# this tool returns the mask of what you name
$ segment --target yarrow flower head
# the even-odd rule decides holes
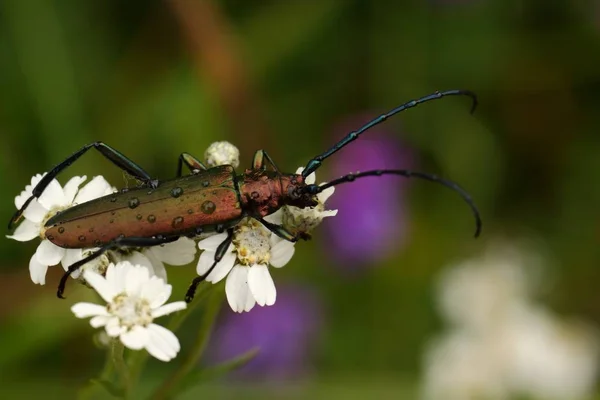
[[[53,179],[38,199],[34,199],[25,210],[23,214],[24,219],[16,229],[13,235],[6,236],[17,241],[28,241],[38,237],[42,240],[35,253],[30,260],[29,266],[31,278],[34,283],[45,284],[45,277],[48,266],[55,265],[68,258],[71,263],[76,261],[77,255],[82,251],[60,248],[45,238],[45,223],[55,214],[72,206],[81,203],[112,193],[115,189],[101,176],[97,176],[79,190],[79,186],[88,178],[76,176],[69,180],[63,188],[57,180]],[[15,199],[15,206],[19,209],[24,205],[28,198],[32,196],[33,189],[40,181],[44,175],[38,174],[31,178],[31,182]]]
[[[239,159],[240,153],[237,147],[226,141],[219,141],[211,144],[205,152],[205,157],[206,163],[209,168],[221,165],[231,165],[236,169],[239,165]]]
[[[71,309],[78,319],[91,317],[90,324],[95,328],[104,327],[108,336],[119,339],[126,347],[135,350],[145,349],[153,356],[162,361],[168,361],[174,358],[180,350],[180,345],[176,336],[169,330],[159,325],[153,323],[154,319],[186,308],[186,303],[182,301],[165,304],[171,294],[172,287],[162,279],[152,275],[146,267],[125,262],[115,264],[110,263],[104,276],[87,269],[83,274],[86,281],[108,304],[102,305],[84,302],[75,304]]]
[[[271,233],[256,220],[249,218],[242,221],[235,227],[233,240],[222,259],[208,276],[206,280],[213,283],[217,283],[227,276],[226,287],[227,300],[233,311],[237,312],[250,311],[257,302],[261,306],[269,306],[274,304],[276,299],[276,288],[268,269],[268,265],[278,268],[282,267],[289,262],[295,251],[294,243],[282,239]],[[198,242],[198,247],[204,251],[200,256],[197,267],[197,273],[201,275],[205,274],[213,264],[217,247],[228,237],[224,233],[209,237]]]
[[[294,234],[299,234],[305,238],[310,238],[310,232],[321,223],[324,218],[337,215],[337,210],[325,210],[325,203],[334,192],[336,188],[330,187],[317,194],[318,205],[314,207],[300,208],[293,206],[285,206],[276,212],[264,218],[271,223],[280,224],[290,232]],[[316,176],[313,171],[305,180],[305,184],[314,184],[316,181]],[[297,169],[296,174],[301,174],[305,168],[301,167]]]

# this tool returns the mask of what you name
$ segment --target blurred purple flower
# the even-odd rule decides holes
[[[408,226],[405,194],[408,183],[406,179],[395,176],[383,176],[363,179],[336,187],[336,191],[327,204],[327,209],[339,209],[336,217],[328,219],[324,225],[328,233],[327,250],[326,254],[335,262],[347,270],[357,270],[366,265],[386,257],[392,252],[402,248],[406,237]],[[337,177],[352,172],[376,169],[410,169],[416,164],[412,150],[405,146],[384,128],[377,126],[356,141],[342,150],[330,159],[330,176]],[[334,137],[338,138],[362,125],[368,118],[353,118],[342,123],[335,131]]]
[[[227,308],[218,323],[207,351],[210,364],[220,363],[236,357],[254,348],[259,347],[258,355],[246,365],[227,376],[236,379],[249,379],[268,382],[298,379],[310,371],[311,351],[320,333],[322,322],[320,304],[312,291],[298,286],[278,286],[278,293],[276,303],[268,307],[254,307],[250,312],[238,314]]]

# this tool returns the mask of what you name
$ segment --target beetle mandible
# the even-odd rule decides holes
[[[179,155],[176,178],[162,182],[151,177],[144,169],[116,150],[102,142],[95,142],[86,145],[50,170],[33,189],[32,194],[10,220],[8,227],[12,229],[32,200],[38,198],[54,178],[90,149],[94,148],[110,161],[141,182],[138,187],[112,194],[74,206],[56,214],[45,223],[45,237],[57,246],[65,248],[80,248],[99,247],[97,251],[70,266],[60,280],[56,296],[62,298],[68,276],[83,265],[109,250],[121,247],[148,247],[172,242],[183,236],[193,237],[200,234],[214,232],[227,232],[227,238],[218,246],[212,266],[206,273],[194,279],[186,295],[186,302],[193,299],[197,285],[209,275],[224,255],[233,238],[233,227],[245,217],[254,218],[279,237],[291,241],[307,238],[301,233],[292,234],[285,227],[265,221],[264,217],[287,205],[302,208],[317,206],[316,195],[327,188],[368,176],[397,175],[408,178],[414,177],[439,183],[458,192],[470,207],[475,218],[476,225],[475,238],[480,234],[482,224],[479,212],[469,194],[454,182],[429,174],[407,170],[384,169],[352,173],[320,185],[305,183],[305,178],[319,168],[323,161],[356,139],[363,133],[394,115],[425,102],[453,95],[465,95],[472,99],[472,113],[478,103],[474,92],[466,90],[450,90],[434,93],[405,103],[372,120],[357,130],[349,133],[327,151],[310,159],[301,174],[282,173],[264,150],[257,150],[251,168],[238,175],[230,164],[207,169],[198,159],[187,153]],[[182,176],[183,164],[191,171],[190,175]]]

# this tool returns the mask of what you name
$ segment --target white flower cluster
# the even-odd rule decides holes
[[[439,296],[442,315],[452,324],[451,330],[430,345],[425,358],[424,395],[425,399],[506,399],[519,398],[542,399],[587,399],[593,389],[598,370],[598,342],[592,329],[584,325],[560,320],[543,307],[528,298],[533,275],[526,273],[524,266],[532,267],[537,260],[528,254],[511,247],[502,247],[491,251],[481,260],[471,260],[447,271],[441,280]]]
[[[143,348],[159,360],[168,361],[175,357],[179,349],[179,342],[173,333],[153,323],[154,318],[185,308],[185,302],[177,302],[165,305],[171,293],[171,286],[167,284],[165,264],[184,265],[191,263],[196,256],[196,242],[183,236],[174,242],[147,248],[123,248],[109,251],[82,266],[72,277],[96,290],[108,305],[104,306],[78,302],[72,309],[78,318],[92,317],[90,322],[93,327],[105,327],[107,336],[118,339],[129,348],[138,350]],[[294,243],[281,239],[254,219],[246,218],[235,227],[233,239],[225,255],[205,280],[216,283],[226,277],[226,295],[231,308],[237,312],[250,311],[255,305],[268,306],[276,302],[276,289],[268,269],[269,265],[279,268],[287,264],[294,254]],[[98,176],[80,188],[86,177],[75,176],[64,187],[54,178],[40,197],[31,201],[23,214],[23,220],[9,238],[20,241],[41,240],[28,266],[33,283],[44,285],[47,268],[60,263],[66,271],[70,265],[94,253],[99,248],[66,249],[53,244],[45,235],[45,224],[53,216],[70,207],[117,192],[103,177]],[[302,210],[295,207],[284,207],[268,218],[269,222],[281,224],[291,232],[307,234],[322,221],[324,217],[335,215],[337,211],[325,211],[324,202],[334,192],[332,187],[318,195],[319,203],[316,208]],[[239,166],[239,150],[228,142],[217,142],[210,146],[205,155],[206,164],[210,167],[225,164]],[[228,236],[224,233],[213,235],[198,241],[197,247],[203,251],[196,267],[198,275],[204,275],[214,262],[217,247]],[[31,196],[34,188],[44,175],[37,174],[15,200],[15,205],[19,210]],[[314,173],[306,179],[307,183],[315,183]]]

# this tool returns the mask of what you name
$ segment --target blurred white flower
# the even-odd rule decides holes
[[[470,260],[445,272],[440,280],[439,293],[439,305],[442,316],[452,324],[452,328],[443,336],[432,342],[426,352],[423,391],[425,399],[507,399],[523,397],[534,399],[580,399],[589,396],[594,386],[598,368],[598,342],[593,329],[581,324],[562,321],[528,298],[532,282],[529,266],[536,263],[540,258],[511,247],[501,247],[489,252],[480,260]]]
[[[257,302],[261,306],[269,306],[274,304],[276,299],[276,288],[268,269],[268,265],[278,268],[287,264],[294,254],[294,243],[282,239],[269,231],[255,219],[245,219],[235,227],[233,240],[222,259],[208,276],[206,280],[213,283],[217,283],[227,276],[226,287],[227,300],[233,311],[237,312],[250,311]],[[200,256],[197,267],[197,275],[203,275],[212,266],[217,248],[227,237],[226,232],[208,238],[198,242],[198,247],[204,251]]]
[[[65,249],[57,246],[45,238],[45,222],[59,212],[75,205],[109,194],[114,190],[102,176],[97,176],[82,188],[78,187],[88,178],[76,176],[69,180],[63,188],[57,180],[53,179],[38,199],[33,199],[23,213],[24,219],[15,230],[14,234],[6,237],[20,241],[28,241],[38,237],[42,240],[29,263],[30,276],[33,282],[39,284],[45,284],[45,277],[48,266],[59,264],[65,257],[74,261],[81,250]],[[32,196],[33,189],[40,181],[45,174],[38,174],[31,178],[31,183],[15,199],[15,206],[19,209],[23,206],[28,198]]]
[[[125,262],[121,262],[115,265],[111,263],[107,268],[105,277],[89,270],[83,271],[84,279],[106,301],[107,306],[83,302],[75,304],[72,308],[73,313],[79,318],[86,318],[91,317],[90,324],[95,328],[104,327],[109,337],[118,338],[127,347],[134,350],[146,349],[151,355],[162,361],[168,361],[174,358],[180,350],[180,345],[176,336],[169,330],[152,322],[154,319],[186,308],[186,303],[182,301],[166,304],[173,288],[162,279],[151,275],[146,267]]]
[[[312,208],[300,208],[292,206],[285,206],[265,218],[268,222],[281,225],[293,234],[301,233],[307,235],[316,227],[321,223],[324,218],[337,215],[337,210],[325,210],[325,203],[334,192],[336,188],[330,187],[317,195],[318,205]],[[313,172],[306,178],[305,183],[310,184],[314,184],[316,180],[316,174]],[[301,174],[305,168],[301,167],[297,169],[296,174]]]

